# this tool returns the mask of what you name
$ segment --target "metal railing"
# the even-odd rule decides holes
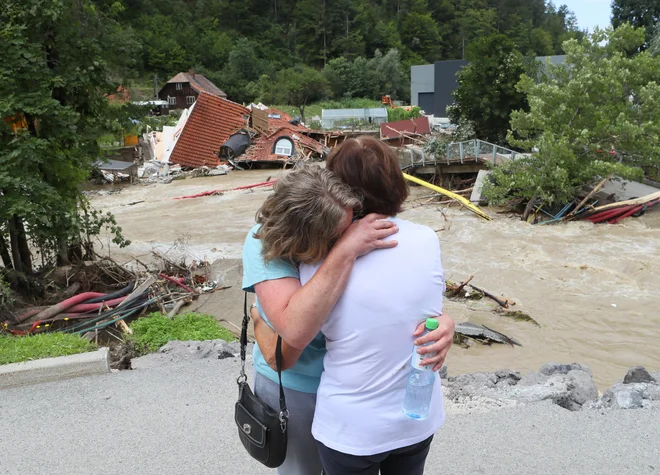
[[[459,142],[453,142],[446,145],[444,156],[438,156],[425,152],[423,148],[408,148],[410,155],[410,160],[409,164],[405,164],[402,168],[430,166],[441,164],[463,164],[471,162],[489,162],[495,165],[502,164],[509,160],[514,160],[518,157],[526,155],[504,147],[481,140],[476,139],[472,140]]]

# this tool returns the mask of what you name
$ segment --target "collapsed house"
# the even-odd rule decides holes
[[[263,109],[256,107],[252,107],[251,114],[251,127],[249,132],[243,131],[233,135],[220,149],[220,158],[225,159],[236,165],[243,163],[281,163],[285,164],[314,159],[323,159],[329,150],[318,139],[326,134],[314,131],[304,126],[284,112],[276,109]],[[241,150],[230,149],[232,141],[235,141],[237,137],[241,137],[241,143],[245,145],[246,138],[250,137],[250,144]],[[233,152],[233,157],[229,156]]]
[[[329,150],[327,144],[330,133],[309,129],[283,111],[254,106],[249,108],[212,94],[201,93],[195,103],[188,109],[184,110],[176,126],[163,128],[163,132],[151,132],[145,136],[154,166],[178,166],[184,169],[205,167],[216,168],[224,163],[238,168],[256,163],[272,163],[287,164],[302,161],[323,159]]]

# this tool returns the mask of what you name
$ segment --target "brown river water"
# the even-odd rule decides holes
[[[522,347],[475,345],[468,349],[455,347],[448,358],[449,374],[504,369],[531,371],[548,362],[583,363],[592,369],[596,383],[601,390],[621,379],[630,366],[641,365],[654,372],[660,369],[660,212],[656,209],[637,219],[629,219],[615,226],[579,222],[548,226],[533,226],[485,208],[495,219],[489,223],[455,206],[430,204],[417,206],[429,192],[421,187],[413,187],[408,209],[400,217],[433,227],[439,236],[447,280],[462,281],[472,273],[474,285],[516,302],[512,309],[530,314],[541,327],[503,317],[493,311],[496,305],[489,301],[446,301],[445,309],[457,322],[468,321],[483,324],[509,335],[521,343]],[[151,248],[198,259],[240,258],[242,243],[249,228],[253,225],[255,213],[270,189],[232,191],[222,195],[188,200],[173,200],[174,197],[259,182],[282,174],[278,169],[231,173],[227,176],[181,180],[168,184],[127,186],[118,194],[91,197],[96,208],[114,212],[124,233],[134,244],[123,250],[110,246],[111,255],[121,261],[133,255],[148,257]]]

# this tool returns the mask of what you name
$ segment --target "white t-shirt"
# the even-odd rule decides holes
[[[392,249],[371,252],[357,260],[345,291],[322,328],[327,347],[312,429],[313,437],[328,447],[343,453],[361,456],[377,454],[419,443],[434,434],[445,420],[440,380],[437,375],[428,419],[422,421],[410,419],[401,410],[410,370],[414,339],[412,335],[419,322],[441,314],[443,293],[445,286],[438,239],[433,229],[395,218],[399,231],[392,239],[398,240],[398,246]],[[320,264],[315,266],[303,265],[299,268],[302,285],[311,279]]]

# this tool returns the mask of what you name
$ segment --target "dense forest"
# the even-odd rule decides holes
[[[96,0],[98,6],[114,19],[117,26],[116,54],[126,59],[129,67],[121,72],[121,80],[145,83],[156,74],[162,80],[177,72],[193,68],[209,77],[235,100],[242,102],[264,97],[277,79],[277,72],[290,68],[305,66],[324,71],[329,83],[328,97],[376,97],[380,94],[391,94],[394,98],[407,99],[409,66],[438,60],[463,58],[467,47],[475,39],[497,33],[507,35],[522,54],[545,55],[562,53],[562,42],[572,37],[581,37],[574,15],[565,7],[542,0],[195,0]],[[332,77],[339,72],[352,84],[332,85]],[[393,62],[400,73],[388,81],[378,70],[391,72]],[[385,65],[379,64],[393,50]]]

